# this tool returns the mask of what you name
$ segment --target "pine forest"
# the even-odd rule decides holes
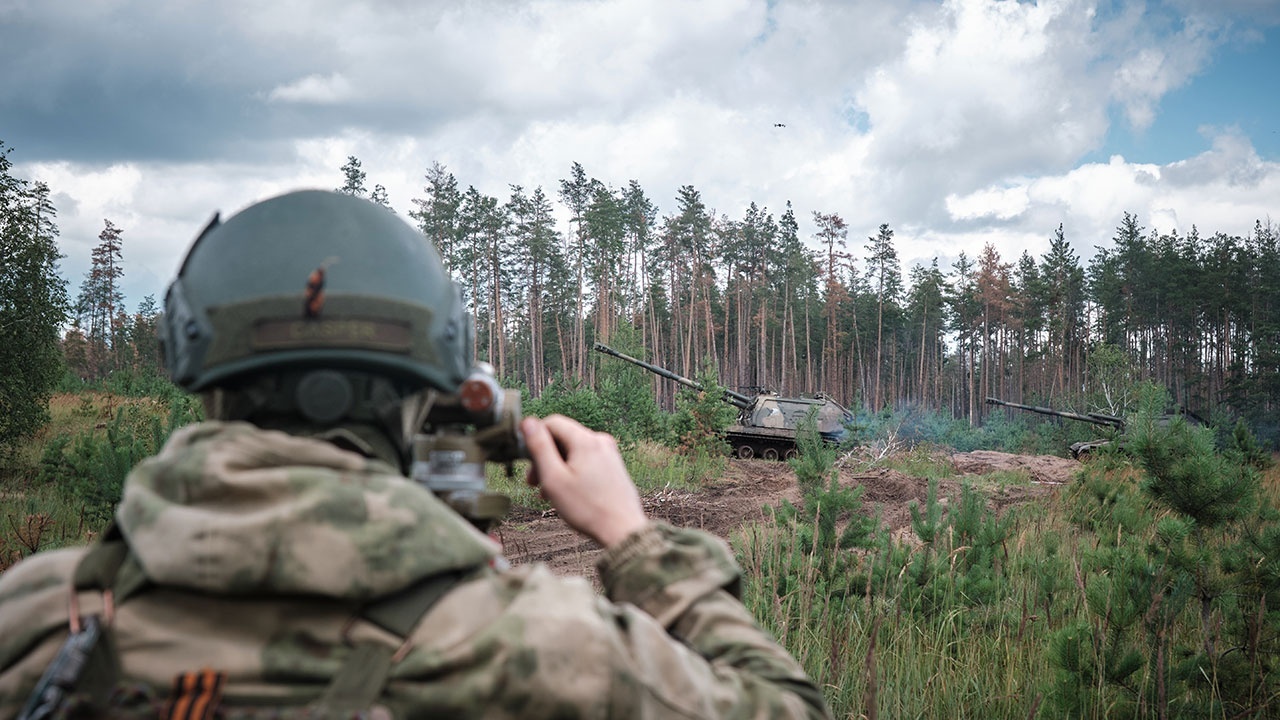
[[[772,391],[788,397],[825,393],[844,405],[871,411],[915,406],[980,425],[990,409],[984,398],[1119,415],[1133,408],[1125,389],[1142,380],[1164,386],[1179,407],[1207,418],[1216,414],[1246,418],[1259,436],[1275,440],[1280,399],[1280,229],[1257,219],[1250,235],[1149,232],[1134,214],[1124,213],[1111,237],[1070,241],[1066,227],[1047,228],[1048,252],[1004,258],[989,244],[974,258],[962,252],[946,267],[934,262],[903,269],[887,221],[866,237],[855,236],[837,209],[763,208],[751,202],[734,217],[707,207],[695,186],[683,185],[665,213],[635,180],[618,187],[593,177],[577,162],[551,191],[512,185],[505,199],[484,194],[436,163],[430,166],[407,218],[435,244],[473,312],[475,357],[493,364],[499,378],[539,397],[549,385],[594,387],[600,369],[593,343],[615,344],[686,377],[696,377],[708,361],[722,385],[743,392]],[[121,370],[146,378],[160,374],[154,327],[160,308],[149,294],[129,312],[120,286],[128,265],[127,230],[106,219],[75,300],[68,303],[61,285],[50,300],[66,304],[64,321],[55,325],[70,373],[90,382]],[[51,239],[58,234],[48,188],[8,177],[6,233],[29,227]],[[349,157],[339,189],[391,207],[381,184],[368,192],[358,158]],[[662,408],[673,408],[675,387],[652,379]],[[801,235],[799,213],[808,213],[817,232]],[[35,214],[34,226],[13,220],[19,212]],[[1086,260],[1073,248],[1088,244],[1096,251]]]

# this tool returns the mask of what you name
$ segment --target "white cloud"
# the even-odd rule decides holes
[[[1099,144],[1106,129],[1106,97],[1090,73],[1087,45],[1090,23],[1087,3],[1064,0],[1037,3],[995,3],[984,0],[947,0],[933,11],[917,16],[902,54],[885,62],[869,75],[856,100],[869,116],[875,140],[874,157],[886,164],[907,164],[915,169],[933,165],[948,183],[969,183],[992,173],[1017,172],[1049,164],[1063,166]]]
[[[1186,186],[1201,185],[1217,181],[1238,188],[1253,187],[1264,181],[1274,168],[1260,159],[1249,140],[1241,135],[1236,128],[1221,129],[1210,127],[1201,127],[1201,133],[1212,141],[1212,149],[1189,159],[1171,163],[1163,174],[1172,184]]]
[[[343,75],[335,73],[327,76],[310,75],[294,82],[273,88],[268,94],[268,100],[275,102],[289,102],[309,104],[338,104],[354,98],[353,86]]]
[[[965,196],[949,195],[946,199],[947,208],[953,219],[960,220],[971,220],[987,218],[1006,220],[1016,217],[1024,212],[1029,206],[1028,192],[1025,186],[1007,188],[993,188],[976,191]]]

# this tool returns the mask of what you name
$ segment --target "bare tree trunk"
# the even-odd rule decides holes
[[[763,385],[767,385],[766,378],[774,377],[774,373],[772,373],[767,361],[766,348],[768,347],[766,315],[767,302],[765,298],[761,298],[759,310],[759,346],[760,350],[757,362],[757,382],[754,384]]]
[[[882,402],[882,378],[884,370],[883,353],[883,301],[878,298],[877,309],[877,339],[875,376],[874,385],[874,391],[875,403],[874,407],[877,411],[883,407]]]
[[[812,391],[813,366],[813,362],[810,339],[812,336],[811,330],[810,315],[808,305],[808,299],[806,295],[805,303],[806,337],[806,373],[804,385],[804,389],[807,393]]]
[[[922,402],[926,396],[925,370],[926,366],[926,360],[929,356],[927,349],[927,317],[928,319],[927,307],[922,313],[922,322],[917,381],[919,396]]]

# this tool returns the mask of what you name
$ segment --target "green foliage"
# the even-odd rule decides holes
[[[784,499],[778,507],[769,509],[780,532],[788,538],[784,548],[764,558],[760,571],[776,600],[801,592],[819,605],[803,612],[823,614],[847,612],[849,599],[864,593],[867,575],[858,556],[847,551],[854,548],[871,548],[879,537],[880,520],[862,513],[862,488],[848,488],[840,486],[835,468],[836,450],[821,439],[812,416],[801,426],[798,436],[799,457],[788,461],[796,473],[803,501],[799,507]],[[807,624],[812,620],[804,615],[792,616],[788,618],[798,624]]]
[[[1074,525],[1097,535],[1100,544],[1114,544],[1115,538],[1143,532],[1151,523],[1155,508],[1149,497],[1143,493],[1140,484],[1131,471],[1125,473],[1116,466],[1101,461],[1101,457],[1093,460],[1084,467],[1077,482],[1066,488],[1064,493],[1067,517]]]
[[[84,393],[95,391],[131,398],[153,398],[167,403],[177,398],[187,396],[186,392],[172,383],[165,374],[155,371],[143,371],[126,368],[111,372],[101,379],[97,380],[83,378],[68,369],[64,372],[57,385],[57,391],[64,393]]]
[[[972,426],[965,420],[957,419],[946,413],[913,405],[898,409],[883,409],[879,412],[871,413],[861,410],[854,410],[855,421],[848,440],[851,444],[863,445],[881,442],[888,444],[899,442],[912,446],[927,444],[949,447],[961,452],[979,449],[1004,449],[1000,438],[995,436],[986,428]]]
[[[1243,419],[1238,419],[1232,427],[1229,440],[1225,445],[1224,454],[1234,462],[1251,467],[1259,471],[1264,471],[1269,469],[1274,465],[1274,461],[1269,451],[1260,444],[1252,431]]]
[[[367,175],[362,169],[361,162],[355,155],[348,156],[346,163],[341,168],[344,180],[343,185],[335,190],[339,192],[359,197],[363,197],[366,193],[365,182]]]
[[[1249,463],[1249,438],[1242,433],[1236,446],[1217,453],[1212,431],[1166,415],[1168,396],[1161,388],[1139,386],[1136,414],[1129,419],[1122,452],[1112,451],[1089,463],[1080,483],[1064,496],[1070,518],[1082,533],[1075,576],[1084,611],[1080,621],[1056,632],[1050,645],[1050,658],[1057,669],[1054,705],[1070,716],[1147,717],[1194,717],[1271,716],[1275,710],[1276,637],[1280,636],[1280,616],[1265,609],[1280,599],[1277,566],[1267,555],[1280,550],[1274,509],[1258,502],[1258,470]]]
[[[574,419],[593,430],[609,432],[608,415],[597,392],[580,381],[557,376],[549,383],[540,397],[525,399],[522,403],[523,410],[530,415],[544,417],[554,414],[561,414]]]
[[[561,414],[573,418],[587,427],[614,435],[623,448],[632,447],[637,441],[662,439],[665,434],[665,419],[658,409],[646,379],[625,372],[621,374],[601,379],[597,388],[592,388],[580,382],[559,377],[553,379],[538,398],[523,397],[522,404],[523,411],[531,416],[544,417],[553,414]]]
[[[1012,517],[998,518],[986,507],[985,498],[968,484],[962,485],[958,503],[944,507],[939,499],[937,480],[931,480],[925,506],[912,503],[909,508],[912,528],[924,546],[911,557],[906,567],[901,591],[907,606],[926,617],[950,612],[958,608],[993,604],[1003,596],[1002,567],[1005,560],[1003,545],[1008,536]]]
[[[78,503],[68,501],[63,492],[52,486],[34,486],[0,493],[0,572],[35,552],[84,543],[91,531],[81,507]]]
[[[1213,434],[1209,429],[1192,427],[1181,417],[1162,422],[1147,413],[1140,413],[1129,425],[1126,448],[1137,457],[1149,476],[1147,489],[1152,496],[1206,528],[1219,526],[1236,518],[1247,509],[1257,487],[1256,470],[1215,452]]]
[[[795,465],[803,497],[817,500],[774,510],[774,526],[748,529],[734,541],[749,572],[745,601],[826,688],[835,715],[949,716],[960,706],[975,717],[1048,717],[1271,717],[1274,713],[1280,639],[1280,579],[1280,510],[1246,499],[1218,525],[1207,527],[1158,496],[1141,454],[1112,449],[1084,466],[1079,481],[1063,488],[1059,501],[1000,516],[990,511],[976,487],[962,487],[957,496],[944,499],[936,481],[924,502],[912,508],[912,539],[890,537],[880,529],[856,534],[869,542],[848,544],[817,521],[835,507],[840,523],[866,514],[843,502],[839,485],[831,485],[822,447]],[[1179,457],[1182,441],[1165,439],[1159,457]],[[1177,433],[1177,422],[1154,426]],[[1183,482],[1176,472],[1160,482]],[[1190,449],[1213,448],[1197,439]]]
[[[62,372],[62,357],[59,345],[59,332],[69,308],[65,281],[58,275],[59,254],[55,241],[58,233],[49,188],[41,183],[32,184],[10,174],[9,150],[0,141],[0,453],[6,454],[48,422],[47,403]]]
[[[1090,407],[1099,408],[1104,414],[1121,415],[1131,406],[1138,385],[1136,364],[1123,349],[1115,345],[1103,343],[1095,348],[1090,354],[1087,360],[1090,371],[1085,403]]]
[[[120,498],[125,478],[137,463],[158,451],[173,430],[199,420],[199,408],[188,395],[171,401],[167,420],[143,405],[127,404],[121,407],[116,414],[102,429],[81,433],[74,436],[60,435],[51,440],[46,447],[40,466],[39,481],[57,488],[82,506],[82,513],[92,525],[100,527],[110,519]]]
[[[797,509],[784,500],[776,515],[783,522],[794,523],[802,549],[821,558],[831,557],[833,550],[871,546],[878,523],[876,519],[860,514],[862,489],[841,487],[834,465],[838,453],[833,446],[823,441],[816,429],[816,412],[812,411],[802,424],[797,435],[798,457],[787,461],[796,474],[802,497],[802,506]],[[844,527],[837,537],[837,522],[844,522]],[[831,568],[822,568],[831,573]]]
[[[653,376],[647,371],[635,365],[610,358],[601,358],[601,365],[598,370],[597,390],[603,407],[604,421],[609,430],[625,448],[642,439],[660,440],[665,434],[665,418],[658,408],[653,389]],[[621,352],[634,356],[644,354],[635,330],[630,324],[623,324],[610,342]]]
[[[733,423],[737,415],[735,407],[723,401],[724,387],[719,384],[713,362],[708,358],[703,361],[703,368],[695,380],[704,390],[695,390],[683,387],[678,394],[676,411],[671,420],[671,430],[680,447],[687,449],[695,453],[704,453],[710,455],[726,455],[728,448],[721,433]]]
[[[962,489],[949,505],[934,484],[928,503],[916,509],[915,538],[891,537],[879,520],[862,509],[862,488],[841,486],[833,469],[834,452],[801,433],[801,456],[792,462],[804,501],[798,506],[785,503],[772,511],[773,525],[750,527],[733,538],[746,573],[744,599],[752,613],[796,656],[824,690],[836,717],[1030,717],[1050,688],[1047,659],[1031,627],[1036,623],[1028,598],[1056,614],[1064,603],[1054,591],[1066,586],[1062,561],[1048,561],[1031,547],[1022,567],[1039,568],[1055,585],[1037,598],[1027,574],[1009,575],[1001,569],[1007,562],[1014,517],[996,518],[975,488]]]

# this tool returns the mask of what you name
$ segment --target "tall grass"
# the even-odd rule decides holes
[[[78,395],[56,395],[50,405],[52,421],[34,442],[10,459],[0,489],[0,570],[36,551],[87,542],[105,526],[119,500],[125,476],[136,463],[157,451],[173,430],[199,418],[199,407],[191,396],[173,394],[167,402],[151,397],[129,398],[107,393],[85,392]]]
[[[1034,714],[1052,688],[1052,668],[1043,649],[1051,621],[1036,603],[1044,594],[1041,575],[1025,569],[1057,565],[1049,574],[1057,581],[1065,579],[1066,568],[1045,555],[1036,536],[1050,531],[1045,518],[1009,518],[1009,534],[1000,542],[999,588],[976,580],[975,565],[965,562],[976,548],[941,512],[936,500],[920,510],[920,525],[933,525],[934,541],[925,544],[918,536],[897,539],[881,533],[871,549],[849,550],[822,543],[819,535],[797,532],[794,525],[751,525],[732,539],[747,575],[743,598],[749,609],[802,663],[823,688],[835,717],[932,717],[1025,718]],[[1030,554],[1015,562],[1004,553],[1013,547]],[[987,572],[995,572],[995,556],[984,565]],[[1052,525],[1065,532],[1065,522]]]
[[[1150,491],[1154,481],[1137,458],[1114,452],[1085,465],[1078,480],[1047,501],[1022,506],[999,518],[985,507],[975,485],[942,503],[932,486],[928,501],[913,508],[911,533],[893,535],[867,523],[867,510],[854,506],[840,511],[835,532],[821,532],[826,493],[850,491],[803,477],[816,469],[796,467],[803,492],[816,495],[801,508],[778,507],[771,522],[749,526],[731,538],[746,573],[744,601],[757,618],[796,655],[821,686],[836,717],[1079,718],[1267,718],[1277,716],[1280,680],[1275,674],[1280,638],[1280,534],[1275,504],[1280,492],[1280,470],[1271,467],[1262,476],[1259,506],[1244,503],[1236,528],[1195,529]],[[918,456],[897,460],[932,474],[938,470]],[[851,523],[863,544],[833,541]]]

